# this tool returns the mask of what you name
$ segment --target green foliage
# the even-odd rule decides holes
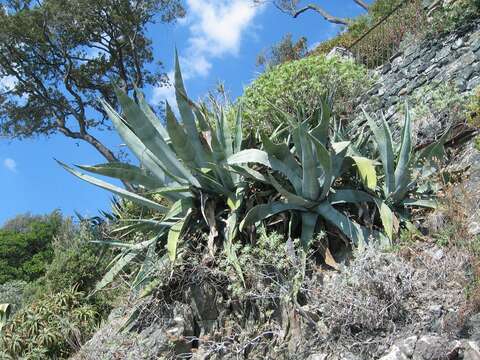
[[[366,69],[356,64],[352,61],[333,57],[328,59],[324,56],[311,56],[306,58],[277,66],[258,77],[245,91],[244,95],[239,100],[244,106],[245,129],[254,129],[261,133],[270,134],[281,124],[281,120],[277,118],[272,111],[272,104],[293,115],[299,106],[305,111],[305,116],[310,116],[319,106],[320,99],[329,91],[335,91],[334,105],[336,103],[335,112],[340,115],[349,112],[353,101],[365,91],[373,80],[367,73]]]
[[[32,281],[42,276],[45,272],[46,267],[53,257],[52,240],[57,233],[63,221],[61,215],[57,212],[55,212],[46,217],[34,217],[26,216],[21,219],[18,216],[14,222],[18,225],[13,226],[13,222],[7,223],[7,229],[0,229],[0,284],[15,280]]]
[[[265,66],[267,70],[274,66],[279,65],[283,63],[301,59],[306,55],[307,51],[307,40],[305,37],[301,37],[300,39],[295,42],[292,41],[292,35],[287,33],[280,42],[272,46],[269,50],[258,55],[256,61],[258,66]]]
[[[473,20],[477,19],[480,14],[480,2],[477,0],[457,0],[457,1],[446,4],[442,6],[433,13],[431,24],[426,36],[435,37],[442,33],[448,33],[465,24]]]
[[[133,3],[128,0],[46,0],[41,2],[9,0],[3,2],[0,11],[0,77],[9,77],[13,85],[0,95],[0,134],[16,138],[21,138],[58,133],[74,139],[86,141],[97,149],[109,161],[115,160],[115,155],[89,132],[94,129],[108,129],[107,116],[95,99],[100,95],[116,105],[115,96],[109,84],[112,79],[119,80],[125,89],[146,84],[154,85],[167,81],[159,66],[152,66],[153,56],[151,41],[146,35],[146,27],[154,21],[170,22],[186,14],[179,0],[141,0]]]
[[[423,9],[422,0],[416,0],[407,2],[384,20],[372,32],[366,33],[375,26],[395,9],[402,0],[377,0],[370,6],[368,14],[359,17],[353,20],[346,30],[335,37],[320,44],[317,48],[312,51],[312,54],[327,54],[336,46],[348,48],[353,51],[357,59],[370,68],[378,66],[387,60],[392,55],[392,51],[398,48],[401,42],[407,34],[421,37],[428,25],[425,18],[426,13]],[[359,39],[366,34],[354,47],[355,41]]]
[[[4,329],[0,339],[1,357],[7,359],[13,359],[66,358],[80,347],[80,346],[93,332],[97,323],[98,315],[92,306],[86,302],[84,294],[73,288],[56,294],[47,294],[16,313],[8,322]]]
[[[455,85],[450,83],[430,83],[419,88],[409,96],[409,103],[412,104],[412,115],[416,120],[428,118],[430,122],[434,122],[437,117],[447,117],[451,123],[464,122],[468,99],[460,93]]]

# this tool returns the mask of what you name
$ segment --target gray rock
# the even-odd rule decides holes
[[[460,48],[464,45],[464,40],[462,38],[458,38],[452,46],[452,49],[455,50],[459,49]]]
[[[322,353],[320,354],[313,354],[308,357],[307,360],[327,360],[327,354]]]
[[[448,359],[449,354],[453,354],[456,350],[461,348],[460,342],[456,341],[451,341],[443,337],[431,335],[424,335],[418,339],[415,348],[412,358],[414,360],[429,360],[444,359]]]
[[[472,78],[471,78],[468,83],[467,86],[467,90],[472,90],[476,88],[478,86],[480,86],[480,76],[476,76]]]
[[[462,343],[463,353],[463,360],[480,360],[480,350],[479,343],[474,341],[465,341]]]

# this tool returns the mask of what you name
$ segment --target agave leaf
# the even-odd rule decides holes
[[[218,139],[218,134],[216,133],[211,139],[211,145],[213,157],[216,163],[210,163],[209,165],[215,172],[220,179],[224,187],[231,189],[234,187],[233,179],[230,172],[227,171],[224,166],[226,165],[227,154],[225,150],[225,146]]]
[[[438,207],[438,202],[434,199],[406,199],[401,203],[405,206],[415,206],[428,208],[435,209]]]
[[[233,145],[234,147],[233,138],[233,137],[228,120],[225,115],[224,110],[222,107],[220,114],[220,118],[222,119],[222,129],[223,129],[221,133],[223,137],[222,143],[224,144],[225,148],[225,152],[227,156],[231,156],[234,152]]]
[[[377,184],[377,176],[375,168],[375,161],[364,157],[352,156],[351,158],[355,163],[362,182],[366,188],[371,189],[369,190],[375,191]]]
[[[445,156],[445,151],[444,146],[447,140],[451,130],[449,127],[440,138],[436,141],[430,144],[424,148],[420,150],[417,156],[417,161],[437,161],[442,160]]]
[[[165,141],[165,142],[170,143],[170,137],[166,129],[162,125],[160,120],[153,111],[146,101],[144,95],[139,89],[135,89],[135,93],[139,103],[141,109],[150,122],[155,128]]]
[[[321,110],[316,112],[318,124],[315,128],[311,130],[311,135],[317,139],[321,143],[325,146],[327,146],[328,135],[330,122],[332,114],[327,99],[323,98],[321,100]]]
[[[8,303],[2,303],[4,304],[0,304],[0,335],[2,329],[7,323],[11,315],[12,311],[12,305]]]
[[[351,220],[342,213],[338,211],[334,208],[326,201],[324,201],[315,209],[319,215],[321,215],[323,218],[336,227],[348,238],[356,245],[366,243],[368,240],[369,234],[368,230],[362,227],[358,224]]]
[[[313,148],[314,145],[312,139],[304,129],[304,125],[299,125],[299,131],[302,153],[302,168],[303,172],[302,179],[302,195],[306,198],[312,200],[317,200],[320,194],[320,186],[318,182],[317,165],[317,159],[315,159]]]
[[[200,167],[205,167],[208,161],[204,148],[200,140],[200,135],[197,128],[194,115],[188,99],[187,93],[184,85],[179,62],[178,53],[179,52],[175,51],[175,90],[176,98],[180,114],[187,134],[190,139],[192,146],[195,150],[196,160]]]
[[[227,159],[228,165],[233,165],[249,163],[256,163],[261,164],[281,173],[292,183],[292,185],[298,193],[301,193],[302,186],[302,182],[299,176],[295,172],[294,170],[289,167],[283,162],[269,155],[267,152],[255,149],[246,149],[248,150],[243,150],[233,155]]]
[[[328,201],[331,205],[345,203],[354,203],[371,202],[375,202],[374,197],[362,191],[358,190],[343,189],[339,189],[334,192],[330,193],[328,197]]]
[[[272,216],[285,211],[294,210],[301,211],[305,211],[306,209],[302,207],[297,205],[279,202],[273,202],[266,204],[258,205],[250,209],[240,224],[240,230],[243,230],[244,227],[266,219]]]
[[[188,214],[184,218],[180,220],[171,227],[168,233],[167,242],[167,251],[171,262],[174,263],[176,259],[177,249],[179,240],[182,233],[189,218]]]
[[[244,177],[247,177],[260,182],[269,184],[269,180],[263,175],[259,172],[248,167],[249,166],[239,165],[232,165],[230,166],[232,170],[232,171],[236,172]]]
[[[400,151],[397,164],[395,171],[395,177],[396,191],[402,184],[410,182],[410,161],[412,152],[411,129],[411,120],[408,105],[407,103],[405,106],[405,119],[401,137],[401,144]]]
[[[289,167],[300,177],[302,174],[302,170],[300,166],[291,152],[287,144],[286,143],[276,144],[272,142],[268,136],[262,134],[261,137],[263,146],[265,150],[269,155],[274,157],[283,162]]]
[[[114,125],[120,136],[141,163],[149,170],[163,183],[167,185],[172,185],[181,183],[185,183],[185,181],[176,177],[172,174],[166,174],[168,173],[162,165],[162,164],[149,149],[147,149],[141,141],[129,127],[124,122],[118,113],[108,104],[102,100],[102,104],[106,112]]]
[[[172,144],[179,158],[183,160],[187,166],[191,168],[195,168],[201,165],[196,163],[195,158],[195,150],[192,144],[190,139],[185,132],[182,126],[178,123],[176,118],[167,100],[166,103],[166,111],[167,129],[171,137]]]
[[[342,169],[344,162],[345,157],[347,153],[351,147],[349,146],[351,145],[350,141],[342,141],[340,142],[335,142],[331,144],[332,148],[334,152],[332,164],[332,168],[333,176],[334,178],[339,177],[342,173]]]
[[[243,133],[242,128],[243,118],[242,114],[243,108],[242,104],[239,104],[237,109],[235,126],[234,149],[234,153],[241,151],[243,139]]]
[[[191,174],[179,160],[176,155],[150,122],[145,114],[141,110],[139,106],[124,92],[120,89],[116,88],[116,93],[123,110],[126,116],[127,122],[141,141],[156,157],[163,165],[163,169],[168,171],[174,175],[188,180],[192,185],[197,186],[195,179]]]
[[[320,195],[320,199],[324,199],[327,195],[330,190],[331,185],[334,179],[333,176],[332,161],[332,157],[331,155],[321,142],[309,134],[308,135],[315,147],[317,159],[321,164],[324,176],[322,188],[322,191]]]
[[[233,240],[235,239],[237,232],[237,212],[232,212],[227,219],[225,228],[224,229],[225,242],[224,249],[227,259],[233,267],[241,280],[245,287],[245,282],[242,269],[236,253],[235,249],[233,245]]]
[[[305,250],[308,250],[309,245],[312,239],[314,234],[317,221],[319,216],[317,213],[309,212],[302,212],[301,216],[302,222],[302,227],[300,240],[302,245]]]
[[[185,217],[188,212],[192,207],[193,209],[193,202],[191,198],[186,198],[188,199],[183,199],[179,200],[172,205],[169,210],[165,215],[165,216],[162,221],[165,222],[179,216]]]
[[[95,291],[98,291],[102,289],[106,286],[110,284],[119,273],[139,255],[140,253],[128,250],[123,253],[110,269],[104,276],[96,286]]]
[[[389,206],[383,201],[381,199],[375,198],[375,202],[380,213],[380,216],[384,230],[387,236],[390,240],[393,240],[394,223],[398,221]]]
[[[268,180],[269,178],[270,182],[279,193],[286,198],[287,202],[292,204],[308,208],[313,206],[316,204],[315,203],[295,194],[292,193],[287,190],[279,183],[277,181],[273,176],[269,175],[268,176]]]
[[[136,166],[118,162],[114,162],[112,163],[100,164],[92,166],[84,165],[77,165],[77,167],[89,172],[122,180],[130,183],[142,185],[148,189],[162,187],[163,185],[159,179],[149,174],[144,170]]]
[[[388,125],[384,117],[382,117],[382,126],[378,127],[374,120],[363,110],[365,115],[367,119],[368,124],[374,135],[375,140],[377,144],[381,161],[384,169],[385,175],[385,191],[387,195],[391,194],[395,190],[394,157],[393,142],[391,133]]]
[[[135,244],[128,243],[116,241],[115,241],[94,240],[90,242],[102,245],[106,245],[114,247],[123,248],[129,251],[139,251],[144,249],[148,247],[157,240],[158,236],[154,237],[154,238]]]
[[[130,200],[154,210],[164,213],[168,211],[167,208],[155,202],[134,193],[113,185],[98,179],[82,173],[57,160],[58,163],[65,169],[72,174],[83,180],[99,187],[107,190],[113,193],[122,197]]]

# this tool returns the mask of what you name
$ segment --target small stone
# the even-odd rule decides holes
[[[444,256],[445,255],[443,249],[438,249],[432,253],[431,257],[435,260],[441,260]]]
[[[323,354],[323,353],[321,354],[313,354],[311,355],[306,359],[311,360],[326,360],[327,358],[327,354]]]
[[[476,222],[470,222],[469,226],[468,227],[468,232],[470,235],[475,236],[480,235],[480,223]]]
[[[442,315],[443,309],[442,305],[436,304],[435,305],[431,305],[429,308],[430,313],[437,318],[438,318]]]
[[[394,345],[390,350],[390,352],[386,355],[380,358],[379,360],[407,360],[410,358],[405,354],[403,353],[401,349]]]
[[[399,91],[398,96],[402,96],[407,94],[408,92],[408,87],[405,87],[403,88]]]
[[[424,64],[420,66],[417,69],[417,73],[420,74],[427,70],[430,66],[428,64]]]
[[[477,76],[470,79],[467,85],[467,90],[472,90],[476,88],[478,86],[480,86],[480,76]]]
[[[439,60],[440,60],[450,55],[451,50],[451,46],[444,46],[436,55],[436,59]]]
[[[474,52],[476,52],[480,50],[480,39],[478,39],[474,41],[470,46],[471,50]]]
[[[408,338],[407,338],[400,342],[396,342],[397,347],[407,356],[409,357],[413,356],[413,355],[418,338],[417,336],[412,336]]]
[[[388,73],[392,68],[392,67],[391,63],[386,63],[383,67],[381,73],[384,74]]]
[[[458,38],[455,42],[452,47],[453,50],[457,50],[458,49],[464,45],[464,42],[462,38]]]

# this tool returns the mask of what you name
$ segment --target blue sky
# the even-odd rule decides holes
[[[291,33],[295,39],[306,35],[310,46],[333,36],[341,29],[323,20],[318,14],[308,12],[295,20],[268,4],[255,8],[250,0],[186,0],[187,17],[174,25],[155,24],[149,27],[148,32],[153,41],[156,58],[164,62],[166,71],[171,72],[175,45],[179,50],[182,68],[186,82],[187,90],[192,98],[199,98],[214,88],[218,82],[223,82],[232,98],[239,96],[244,88],[258,75],[259,70],[255,65],[256,56],[264,49],[277,42],[287,33]],[[76,211],[85,216],[97,216],[99,210],[109,210],[111,197],[108,192],[88,184],[68,174],[55,163],[54,157],[70,164],[94,164],[104,162],[103,158],[87,144],[58,135],[53,137],[15,141],[0,139],[0,223],[20,213],[44,214],[59,209],[68,216]],[[323,6],[337,16],[347,17],[362,14],[362,9],[350,0],[317,0],[318,4]],[[173,96],[170,88],[149,88],[145,90],[150,103],[156,104]],[[95,134],[115,151],[120,149],[121,141],[113,132]]]

